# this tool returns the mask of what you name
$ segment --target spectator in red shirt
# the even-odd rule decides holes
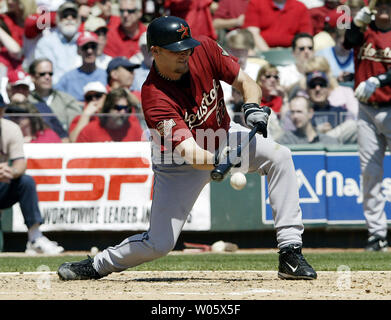
[[[213,0],[165,0],[164,7],[170,11],[170,15],[179,17],[185,20],[189,25],[191,29],[192,36],[196,37],[200,35],[205,35],[213,39],[217,40],[217,35],[213,26],[212,16],[211,11],[211,5],[213,4]]]
[[[101,113],[103,106],[107,93],[107,89],[102,83],[98,81],[88,83],[83,89],[84,93],[84,98],[85,102],[83,111],[81,115],[77,115],[72,121],[69,127],[69,137],[71,142],[75,142],[79,134],[82,130],[89,122],[98,120],[97,114]]]
[[[314,30],[314,35],[324,30],[329,27],[335,28],[337,23],[338,18],[344,13],[342,11],[338,13],[336,8],[341,4],[341,0],[325,0],[324,6],[313,8],[309,10]]]
[[[295,34],[300,33],[306,33],[313,34],[313,29],[308,8],[302,3],[296,0],[250,0],[245,16],[245,21],[243,27],[247,28],[253,33],[257,49],[261,51],[266,51],[274,47],[290,47]]]
[[[213,25],[217,33],[223,32],[227,32],[236,28],[241,28],[244,22],[246,9],[248,4],[249,0],[220,0],[218,8],[213,16]],[[222,35],[218,37],[222,39]]]
[[[285,94],[284,89],[280,86],[279,81],[279,71],[275,66],[267,64],[259,70],[257,78],[257,82],[262,89],[262,97],[261,104],[267,106],[279,115],[284,102]]]
[[[133,106],[125,89],[120,88],[110,92],[106,97],[102,112],[106,116],[100,116],[98,121],[89,122],[80,133],[77,139],[77,142],[106,142],[113,141],[117,142],[124,141],[139,141],[143,140],[143,130],[137,117],[132,112]]]
[[[7,0],[7,12],[0,14],[0,19],[4,21],[11,33],[12,38],[16,40],[22,48],[23,45],[24,23],[25,15],[24,13],[25,9],[23,3],[19,0]]]
[[[141,51],[140,50],[138,43],[140,36],[146,31],[146,27],[141,23],[140,19],[142,15],[141,8],[141,1],[133,0],[120,0],[119,5],[121,23],[117,26],[113,27],[109,27],[109,31],[107,35],[107,43],[104,50],[104,53],[112,57],[119,56],[124,56],[129,58]]]
[[[9,72],[13,72],[18,69],[21,70],[22,62],[22,49],[18,42],[13,39],[9,30],[7,26],[4,21],[0,19],[0,78],[7,77]]]

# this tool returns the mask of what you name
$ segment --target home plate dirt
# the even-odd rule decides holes
[[[318,272],[318,279],[311,281],[290,281],[278,279],[276,271],[169,271],[165,272],[157,271],[152,272],[144,271],[127,271],[113,274],[100,280],[76,281],[61,281],[55,272],[5,273],[0,273],[0,299],[55,300],[102,300],[211,300],[272,300],[276,299],[331,300],[335,299],[352,300],[366,300],[391,299],[391,272],[387,271],[333,272]]]

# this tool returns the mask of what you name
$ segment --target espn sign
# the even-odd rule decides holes
[[[43,159],[29,158],[27,161],[27,170],[38,170],[43,172],[55,172],[52,174],[46,174],[42,175],[36,174],[32,175],[37,185],[39,201],[96,201],[101,199],[104,195],[107,188],[107,200],[120,200],[121,188],[122,184],[137,183],[143,183],[147,182],[149,174],[103,174],[111,169],[143,169],[152,167],[148,158],[142,157],[115,158],[111,157],[101,158],[93,157],[95,158],[76,158],[67,160],[62,158],[47,158]],[[67,184],[86,184],[91,186],[91,190],[67,190],[63,183],[64,179]],[[73,169],[78,169],[87,172],[93,169],[100,174],[72,174]],[[48,191],[40,191],[40,185],[45,185],[58,186],[58,190]]]
[[[149,216],[154,176],[152,169],[151,154],[151,146],[149,142],[112,142],[108,143],[76,143],[38,144],[32,143],[23,145],[27,162],[27,174],[33,177],[36,183],[40,209],[44,222],[41,227],[41,231],[68,231],[123,230],[144,231],[148,229],[149,223]],[[210,197],[209,184],[197,200],[191,214],[192,219],[184,225],[184,230],[210,230]],[[13,208],[13,221],[12,232],[23,232],[27,231],[19,204],[15,204]]]

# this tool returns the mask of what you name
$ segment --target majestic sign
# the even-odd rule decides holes
[[[295,165],[299,188],[300,204],[302,211],[304,223],[325,223],[333,225],[340,224],[365,224],[365,218],[363,213],[362,200],[362,188],[360,176],[360,167],[359,158],[357,152],[351,152],[347,153],[339,152],[293,152],[293,160]],[[384,209],[391,224],[391,157],[386,155],[384,165],[384,174],[382,186],[382,193],[386,202],[385,209]],[[268,224],[273,223],[272,212],[268,199],[267,191],[266,190],[265,200],[266,207],[263,211],[262,218],[263,222]]]

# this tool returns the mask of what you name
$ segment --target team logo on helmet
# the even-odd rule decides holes
[[[180,32],[182,32],[181,37],[181,39],[185,39],[184,38],[190,37],[189,32],[189,27],[186,27],[182,24],[180,24],[181,27],[175,31]]]

